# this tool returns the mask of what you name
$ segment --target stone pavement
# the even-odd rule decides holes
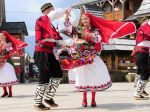
[[[61,84],[56,95],[55,99],[59,106],[58,108],[53,108],[49,111],[46,112],[150,112],[150,99],[148,100],[142,101],[138,101],[134,100],[133,96],[134,92],[133,83],[113,83],[112,87],[106,91],[98,92],[96,96],[97,106],[96,108],[91,108],[90,105],[91,95],[92,94],[88,93],[88,100],[89,104],[87,108],[85,108],[81,107],[81,100],[82,94],[78,93],[79,92],[74,92],[74,85],[68,84]],[[31,83],[27,84],[19,84],[15,86],[13,86],[13,97],[11,98],[0,98],[0,112],[36,112],[33,107],[33,102],[34,92],[36,87],[36,83]],[[150,88],[149,86],[145,89],[150,93]],[[0,94],[2,94],[2,89],[0,89]]]

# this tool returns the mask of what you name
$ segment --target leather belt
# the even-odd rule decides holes
[[[53,50],[53,47],[44,45],[39,43],[36,43],[36,46],[49,49],[52,50]]]

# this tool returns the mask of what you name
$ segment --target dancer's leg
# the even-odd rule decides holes
[[[83,98],[82,105],[83,107],[87,107],[87,92],[83,92]]]
[[[0,97],[4,97],[8,95],[8,93],[6,87],[2,87],[4,92],[2,96]]]
[[[8,89],[9,89],[9,93],[8,97],[12,97],[12,86],[9,86]]]
[[[92,94],[91,107],[96,107],[96,103],[95,98],[96,93],[97,92],[93,91],[90,93]]]
[[[59,85],[61,81],[61,78],[50,78],[49,84],[47,85],[45,93],[46,98],[44,100],[47,104],[53,107],[58,107],[58,103],[57,105],[53,99],[54,95],[55,97],[56,90],[57,90]]]

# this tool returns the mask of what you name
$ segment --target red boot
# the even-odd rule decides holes
[[[8,93],[6,87],[3,87],[3,91],[4,91],[3,95],[0,97],[4,97],[8,95]]]
[[[96,92],[94,91],[91,92],[92,96],[91,107],[96,107],[97,105],[96,106],[95,96]]]
[[[8,89],[9,89],[9,93],[8,97],[12,97],[12,86],[9,86]]]
[[[83,92],[83,98],[82,105],[83,107],[87,107],[87,92]]]

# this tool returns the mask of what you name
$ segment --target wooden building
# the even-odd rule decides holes
[[[25,40],[25,36],[29,35],[28,34],[27,29],[25,23],[26,22],[6,22],[5,7],[5,2],[4,0],[0,0],[0,31],[7,31],[12,35],[18,39],[19,39],[23,41]],[[13,61],[15,66],[20,68],[21,72],[20,76],[19,77],[20,82],[24,82],[24,57],[25,56],[21,57],[17,54],[14,54],[12,57],[12,61]],[[23,51],[24,53],[24,48]]]
[[[102,8],[103,10],[103,15],[105,19],[110,20],[114,20],[121,21],[128,17],[134,13],[138,10],[143,0],[78,0],[80,1],[73,5],[74,8],[79,8],[84,6],[85,5],[89,4],[94,6],[98,6]]]
[[[12,35],[18,39],[22,40],[23,41],[25,40],[25,36],[29,35],[28,34],[27,29],[25,23],[26,22],[2,22],[0,26],[0,30],[3,31],[7,31]],[[12,61],[13,61],[15,66],[19,68],[20,68],[21,72],[22,71],[20,75],[21,75],[20,78],[20,82],[25,82],[23,81],[24,79],[24,62],[25,64],[24,60],[24,56],[21,56],[21,58],[18,54],[14,54],[12,57]],[[22,49],[23,51],[24,53],[24,49]]]
[[[126,70],[130,72],[133,71],[135,72],[136,68],[136,66],[134,62],[132,60],[131,54],[133,49],[135,45],[135,34],[132,34],[132,35],[124,37],[120,39],[112,39],[110,43],[111,44],[103,44],[103,49],[101,55],[102,58],[106,64],[110,72],[111,71],[119,71],[123,70],[124,71]],[[80,1],[76,3],[72,6],[75,8],[81,8],[81,7],[87,10],[85,7],[87,6],[85,5],[89,5],[93,6],[93,8],[90,8],[91,11],[89,12],[93,12],[94,8],[95,7],[99,7],[102,11],[97,11],[93,13],[96,16],[99,12],[101,16],[101,12],[104,19],[118,21],[126,21],[129,17],[135,13],[136,15],[136,13],[143,3],[143,1],[147,1],[145,0],[78,0]],[[133,19],[134,22],[138,20],[134,19]],[[140,24],[136,24],[137,26]]]
[[[131,20],[132,21],[137,20],[140,24],[141,25],[146,19],[150,19],[150,1],[148,0],[143,0],[140,7],[139,8],[135,13],[127,18],[125,19],[127,20]]]

